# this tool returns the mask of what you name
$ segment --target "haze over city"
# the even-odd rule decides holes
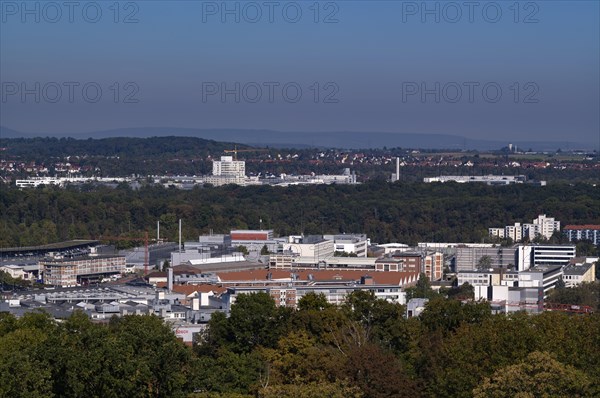
[[[399,1],[277,2],[267,6],[260,2],[147,1],[131,3],[84,3],[70,7],[59,3],[19,2],[2,1],[1,47],[0,67],[2,86],[1,126],[23,132],[65,135],[126,128],[263,129],[284,132],[335,132],[447,134],[473,140],[518,141],[568,141],[597,149],[600,138],[599,104],[599,3],[594,1],[493,2],[409,2]]]

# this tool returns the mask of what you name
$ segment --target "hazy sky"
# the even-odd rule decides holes
[[[600,132],[600,9],[598,1],[415,1],[229,1],[225,2],[179,1],[16,2],[1,0],[0,54],[1,124],[17,130],[35,132],[77,132],[126,127],[162,126],[208,128],[245,128],[296,131],[366,131],[457,134],[471,138],[519,140],[566,140],[598,143]]]

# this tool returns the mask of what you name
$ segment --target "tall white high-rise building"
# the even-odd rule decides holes
[[[213,167],[212,174],[215,176],[221,176],[245,178],[245,161],[233,160],[233,156],[221,156],[221,161],[213,161]]]

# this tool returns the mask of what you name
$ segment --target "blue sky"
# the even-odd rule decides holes
[[[599,1],[474,1],[470,10],[464,1],[323,1],[229,2],[176,1],[96,2],[81,1],[71,16],[62,2],[13,2],[2,0],[0,38],[1,124],[12,129],[34,132],[77,132],[126,127],[161,126],[205,128],[245,128],[290,131],[365,131],[456,134],[478,139],[565,140],[598,143],[600,98]],[[69,101],[68,83],[74,90]],[[57,101],[57,87],[62,91]]]

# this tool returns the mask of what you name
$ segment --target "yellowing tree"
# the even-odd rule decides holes
[[[590,397],[595,396],[592,390],[591,382],[585,373],[569,365],[564,364],[556,360],[546,352],[535,351],[527,356],[522,362],[499,369],[491,378],[486,378],[483,383],[473,391],[474,398],[559,398]]]

